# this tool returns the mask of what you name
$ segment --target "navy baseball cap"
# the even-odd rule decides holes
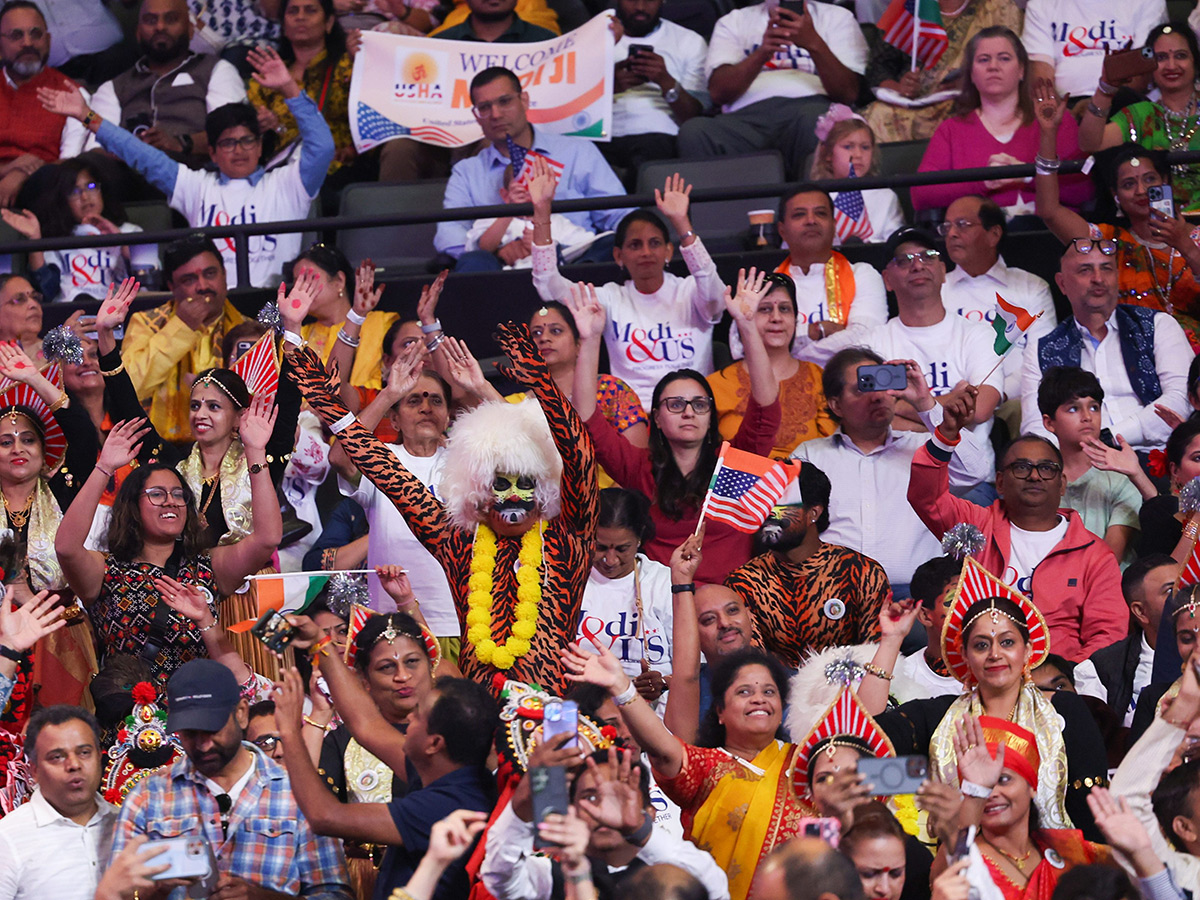
[[[222,664],[209,659],[194,659],[181,666],[170,678],[167,685],[168,714],[166,727],[169,732],[191,731],[218,732],[225,726],[241,699],[240,688],[231,670]]]
[[[939,250],[936,238],[928,231],[912,227],[902,227],[892,234],[888,240],[886,246],[889,259],[894,258],[897,250],[900,245],[911,242],[920,244],[927,249]]]

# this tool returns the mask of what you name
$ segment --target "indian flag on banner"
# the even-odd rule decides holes
[[[1032,325],[1041,314],[1034,315],[1022,307],[1009,303],[997,292],[997,313],[992,323],[996,334],[994,348],[996,354],[1001,357]]]

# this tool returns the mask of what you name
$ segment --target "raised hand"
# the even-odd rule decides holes
[[[436,320],[436,309],[445,283],[449,274],[449,269],[443,269],[431,284],[423,286],[421,292],[417,308],[418,319],[422,325],[432,325]]]
[[[702,561],[702,545],[704,537],[704,528],[703,523],[699,531],[691,535],[681,544],[673,550],[669,563],[673,584],[686,584],[693,583],[695,574]]]
[[[840,821],[843,832],[850,829],[854,822],[854,809],[870,799],[870,786],[866,782],[864,777],[855,770],[837,772],[823,790],[823,806],[827,806],[832,815]]]
[[[182,583],[166,575],[152,579],[164,602],[173,610],[194,623],[203,625],[213,616],[206,593],[199,586]]]
[[[540,157],[528,157],[525,164],[530,167],[530,176],[527,180],[530,201],[537,211],[549,211],[557,186],[557,178],[547,162]]]
[[[406,570],[396,565],[382,565],[375,568],[382,588],[394,599],[399,610],[412,604],[416,599],[409,579]]]
[[[960,790],[942,782],[927,781],[920,786],[915,797],[915,805],[928,813],[928,826],[930,833],[936,835],[942,843],[950,843],[954,837],[953,830],[964,798]]]
[[[619,659],[593,639],[592,643],[597,653],[588,652],[577,642],[570,642],[561,652],[565,670],[564,675],[569,681],[594,684],[610,690],[628,680]]]
[[[426,353],[425,346],[420,340],[404,347],[393,361],[388,373],[388,380],[385,389],[392,398],[397,402],[413,389],[421,373],[422,363]]]
[[[246,59],[252,67],[254,77],[264,88],[286,92],[290,86],[295,86],[295,82],[290,73],[286,64],[275,49],[264,45],[249,50]]]
[[[286,668],[281,671],[280,681],[276,683],[273,693],[275,704],[275,715],[277,730],[284,739],[298,739],[303,726],[304,694],[303,682],[296,668]]]
[[[106,297],[96,313],[95,326],[98,332],[113,332],[125,321],[131,304],[140,291],[140,282],[133,278],[126,278],[119,284],[114,283],[110,285]]]
[[[921,605],[916,600],[895,600],[890,597],[881,605],[879,619],[881,634],[881,642],[886,642],[889,638],[895,642],[902,642],[912,628]]]
[[[41,375],[38,368],[16,342],[0,342],[0,375],[19,383],[27,384]]]
[[[360,264],[356,271],[353,304],[353,308],[356,313],[363,316],[376,308],[381,298],[384,289],[383,285],[375,286],[375,266],[371,259],[365,258]]]
[[[690,195],[692,188],[680,174],[676,173],[667,178],[662,190],[655,188],[655,199],[657,207],[664,217],[674,224],[679,221],[686,222],[690,203]],[[690,230],[685,227],[682,231]]]
[[[498,324],[494,337],[504,353],[510,358],[512,364],[498,364],[497,368],[506,377],[518,383],[531,387],[548,383],[551,377],[548,367],[539,352],[526,324],[509,322]]]
[[[305,650],[310,648],[322,638],[323,633],[320,627],[308,616],[296,614],[288,614],[285,618],[294,629],[293,636],[290,646],[298,650]]]
[[[277,302],[286,329],[298,333],[300,326],[320,292],[320,277],[312,267],[304,267],[297,272],[291,290],[287,292],[285,284],[281,282],[278,289]]]
[[[538,832],[544,840],[560,847],[559,856],[564,869],[579,867],[585,863],[586,851],[591,835],[591,829],[579,818],[574,805],[568,808],[568,815],[551,814],[538,824]]]
[[[65,90],[58,90],[50,88],[41,87],[37,88],[37,98],[45,110],[52,113],[81,120],[87,116],[89,108],[79,88],[75,87]]]
[[[572,283],[563,301],[574,317],[581,341],[603,336],[607,322],[607,314],[600,302],[594,284]]]
[[[957,758],[959,779],[991,789],[996,786],[1002,773],[1006,747],[1002,742],[998,746],[997,756],[993,758],[989,752],[979,718],[974,716],[964,716],[955,726],[954,744]]]
[[[1148,832],[1136,814],[1130,811],[1124,797],[1114,797],[1107,788],[1094,787],[1087,797],[1087,802],[1098,827],[1104,835],[1107,843],[1115,849],[1130,857],[1153,850]]]
[[[643,824],[645,814],[637,775],[632,768],[632,752],[610,745],[606,762],[600,766],[592,756],[585,761],[586,770],[593,775],[595,786],[591,794],[581,792],[576,795],[576,805],[600,824],[626,834],[636,830]]]
[[[979,388],[968,384],[957,387],[951,394],[941,398],[943,407],[943,421],[938,429],[946,439],[953,442],[963,428],[970,427],[974,421],[976,400]]]
[[[238,431],[243,446],[250,449],[264,450],[271,437],[277,417],[278,409],[265,393],[257,393],[252,401],[250,407],[243,412]]]
[[[1050,78],[1040,77],[1031,85],[1031,92],[1034,103],[1035,119],[1043,130],[1057,132],[1067,105],[1067,95],[1059,96],[1054,83]]]
[[[143,418],[122,421],[113,427],[102,446],[96,466],[111,475],[137,458],[143,439],[151,431],[149,422]]]
[[[464,809],[460,809],[451,813],[445,818],[435,823],[431,828],[426,857],[430,857],[441,866],[447,866],[463,855],[469,848],[474,840],[486,827],[488,817],[486,813]]]
[[[767,272],[751,267],[748,272],[744,269],[739,269],[736,295],[728,285],[725,291],[725,306],[736,322],[753,327],[753,322],[759,304],[772,288],[771,284],[765,281]]]
[[[22,653],[34,647],[40,639],[64,626],[67,622],[62,616],[62,610],[56,606],[60,599],[59,595],[44,591],[39,592],[18,608],[14,604],[14,588],[8,585],[0,602],[0,644],[18,653]]]
[[[1176,411],[1162,404],[1156,403],[1154,407],[1156,415],[1167,425],[1169,429],[1173,430],[1185,421]]]
[[[35,214],[27,210],[0,209],[0,217],[7,224],[24,237],[31,240],[37,240],[42,237],[40,221]]]
[[[452,337],[448,337],[438,346],[443,352],[446,365],[446,374],[453,383],[469,394],[480,396],[487,390],[488,383],[480,365],[464,342]]]
[[[1106,471],[1111,471],[1130,476],[1134,475],[1141,467],[1136,452],[1120,434],[1115,437],[1120,449],[1115,449],[1094,438],[1087,438],[1082,443],[1082,448],[1095,468]]]

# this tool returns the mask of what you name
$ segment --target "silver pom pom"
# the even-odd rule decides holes
[[[970,523],[959,523],[948,530],[942,539],[941,546],[943,553],[961,561],[968,556],[973,556],[984,548],[986,538],[980,528]]]
[[[277,333],[282,333],[283,329],[283,325],[280,311],[276,303],[268,303],[262,307],[257,315],[257,320],[266,327],[273,330]]]
[[[331,612],[340,617],[348,619],[354,604],[369,605],[370,597],[365,578],[343,572],[333,575],[329,582],[327,592],[327,604]]]
[[[85,359],[81,341],[77,333],[69,325],[62,325],[52,329],[44,336],[42,349],[45,358],[52,361],[60,361],[67,364],[81,365]]]
[[[1196,476],[1183,486],[1179,494],[1179,507],[1181,512],[1190,515],[1200,510],[1200,476]]]
[[[828,683],[848,686],[857,682],[863,675],[863,667],[850,656],[834,660],[827,664],[824,671],[825,677]]]

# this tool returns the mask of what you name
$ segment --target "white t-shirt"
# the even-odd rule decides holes
[[[448,583],[441,565],[415,536],[391,500],[363,475],[356,488],[339,475],[338,483],[341,493],[357,501],[365,511],[369,525],[367,566],[402,564],[407,570],[410,583],[429,627],[437,637],[459,637],[461,628]],[[400,444],[386,444],[398,460],[436,496],[435,486],[440,478],[445,451],[440,447],[431,457],[415,457]],[[372,609],[384,612],[395,610],[395,603],[381,587],[377,578],[368,578]]]
[[[1030,0],[1026,6],[1022,40],[1031,61],[1054,65],[1057,89],[1070,95],[1092,95],[1096,89],[1106,50],[1114,51],[1122,49],[1132,41],[1131,47],[1141,47],[1152,28],[1168,20],[1165,0],[1136,0],[1130,3],[1114,3],[1109,0]]]
[[[808,50],[791,45],[775,54],[742,95],[721,108],[723,112],[732,112],[763,100],[823,96],[827,95]],[[760,46],[768,24],[770,9],[776,4],[768,1],[730,12],[717,21],[710,40],[705,68],[706,80],[720,66],[740,63]],[[865,73],[869,50],[853,13],[832,4],[807,0],[806,7],[817,32],[847,68],[859,74]]]
[[[655,52],[664,59],[667,71],[677,80],[679,90],[689,93],[707,107],[709,103],[704,62],[709,48],[703,38],[694,31],[662,18],[653,31],[641,37],[633,38],[626,34],[617,42],[614,52],[614,62],[619,63],[627,59],[630,44],[653,46]],[[613,95],[613,136],[649,134],[678,134],[679,127],[658,84],[647,83]]]
[[[905,224],[904,215],[897,195],[892,189],[881,188],[861,191],[867,217],[872,227],[872,232],[864,240],[869,243],[885,243],[891,235]],[[841,246],[841,242],[835,231],[834,246]],[[831,199],[836,200],[838,193],[832,192]]]
[[[895,665],[894,674],[902,683],[907,682],[905,695],[901,696],[897,694],[897,699],[902,703],[915,699],[926,699],[946,695],[959,695],[963,692],[962,684],[952,676],[941,676],[931,669],[925,657],[925,650],[921,649],[908,656],[902,656]],[[931,639],[937,638],[931,635]]]
[[[248,178],[228,179],[220,174],[179,166],[175,186],[168,204],[180,212],[192,227],[205,227],[231,224],[297,220],[307,217],[313,199],[304,186],[299,167],[300,155],[297,151],[282,165],[263,174],[255,182]],[[268,287],[278,283],[284,263],[299,256],[302,235],[298,233],[284,234],[255,235],[249,238],[249,270],[251,286]],[[229,289],[237,287],[235,241],[231,238],[219,238],[215,241],[224,261]]]
[[[104,299],[110,286],[123,280],[130,270],[120,246],[109,246],[98,248],[79,248],[45,252],[45,262],[56,266],[60,273],[60,295],[53,300],[70,301],[81,293],[96,299]],[[73,231],[74,235],[95,235],[101,232],[92,225],[78,224]],[[121,233],[137,233],[143,230],[139,225],[127,222],[118,227]]]
[[[1033,571],[1064,537],[1068,526],[1067,520],[1060,516],[1055,527],[1047,531],[1028,531],[1020,528],[1014,524],[1011,525],[1011,550],[1003,573],[1002,580],[1028,596],[1032,595],[1031,586]]]
[[[644,654],[651,668],[666,676],[671,674],[672,601],[670,571],[668,567],[639,554],[641,598],[644,617],[639,626],[635,596],[634,573],[615,579],[609,579],[592,568],[585,586],[580,619],[575,639],[585,646],[593,639],[602,643],[621,660],[625,672],[632,677],[642,674],[641,661]],[[645,655],[639,635],[644,633]]]
[[[567,259],[570,259],[570,251],[573,246],[593,241],[596,233],[575,223],[562,214],[552,213],[550,219],[551,235],[556,244],[562,247]],[[496,220],[496,217],[474,220],[467,233],[465,247],[467,252],[479,249],[479,240]],[[532,233],[532,221],[523,217],[513,216],[500,242],[501,246],[523,237],[527,231]],[[532,256],[517,260],[515,264],[504,266],[508,269],[532,268]]]
[[[645,408],[649,410],[655,385],[663,376],[682,368],[691,368],[705,375],[712,373],[712,330],[724,315],[724,283],[700,239],[680,250],[691,274],[683,279],[666,271],[661,289],[651,294],[640,293],[631,281],[598,285],[595,291],[608,316],[604,338],[609,353],[610,373],[633,388]],[[533,245],[533,282],[542,300],[562,300],[572,283],[558,272],[555,245]]]

